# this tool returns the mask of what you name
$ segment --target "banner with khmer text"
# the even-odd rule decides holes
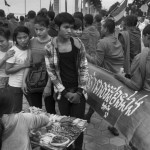
[[[135,145],[140,150],[150,150],[150,97],[150,93],[148,92],[142,91],[140,92],[134,91],[130,89],[116,79],[114,78],[113,73],[107,71],[101,68],[96,67],[90,64],[89,65],[89,77],[87,86],[88,94],[89,97],[87,101],[95,110],[97,113],[111,124],[116,126],[120,131],[126,138],[128,141],[132,140],[133,145]]]

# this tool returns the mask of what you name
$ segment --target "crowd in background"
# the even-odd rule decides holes
[[[42,108],[42,99],[44,99],[46,111],[49,113],[56,114],[55,107],[56,101],[61,115],[65,115],[85,119],[89,122],[94,111],[90,106],[88,113],[85,114],[86,99],[89,97],[86,91],[86,85],[88,78],[88,62],[112,72],[116,78],[125,84],[130,88],[134,90],[139,90],[143,89],[149,91],[150,87],[149,61],[150,55],[149,49],[150,43],[150,27],[148,19],[139,18],[133,15],[126,16],[119,26],[116,26],[114,18],[112,16],[102,17],[100,13],[94,16],[91,14],[87,14],[83,16],[82,12],[76,12],[72,15],[66,12],[57,14],[55,17],[55,12],[46,10],[44,7],[36,14],[34,10],[29,11],[26,17],[20,15],[20,20],[16,19],[13,13],[11,13],[6,16],[4,11],[0,8],[0,146],[2,150],[8,150],[12,149],[19,150],[26,150],[31,148],[28,132],[30,129],[40,127],[46,125],[48,122],[48,118],[40,115],[36,116],[24,113],[18,113],[22,111],[23,97],[24,94],[30,106]],[[82,150],[83,136],[83,132],[73,144],[67,149],[74,150]],[[110,131],[115,135],[119,134],[116,128],[112,127],[109,127]],[[18,136],[22,134],[23,136]]]

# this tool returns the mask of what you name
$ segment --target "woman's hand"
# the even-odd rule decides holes
[[[22,85],[22,90],[25,95],[27,95],[28,90],[27,89],[27,85],[24,81]]]
[[[44,88],[43,95],[44,99],[45,98],[51,95],[51,87],[47,86]]]
[[[76,104],[80,103],[80,95],[77,93],[73,93],[73,96],[71,100],[70,98],[70,102]]]
[[[24,66],[25,68],[29,68],[31,66],[30,59],[28,57],[24,62]]]
[[[14,50],[10,50],[6,52],[5,56],[5,60],[6,60],[14,56],[15,52]]]
[[[67,92],[65,96],[68,100],[69,101],[72,103],[76,103],[74,104],[80,103],[80,95],[76,93]]]

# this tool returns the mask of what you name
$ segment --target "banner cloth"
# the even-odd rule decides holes
[[[128,141],[132,141],[132,144],[140,150],[150,150],[150,93],[145,91],[139,91],[141,92],[134,91],[125,86],[125,85],[116,79],[114,78],[113,73],[107,71],[102,68],[99,68],[90,64],[89,65],[89,77],[87,86],[88,98],[87,103],[92,106],[93,109],[102,117],[112,125],[116,127],[125,137]]]

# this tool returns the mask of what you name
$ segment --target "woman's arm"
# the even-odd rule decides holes
[[[24,64],[17,66],[14,67],[14,64],[10,63],[6,63],[6,69],[5,67],[6,74],[13,74],[25,68]]]
[[[30,68],[26,68],[23,75],[22,85],[22,89],[24,94],[27,94],[27,90],[26,79],[28,74],[30,70]],[[30,63],[31,66],[31,57],[32,59],[31,54],[31,50],[29,50],[28,53],[28,60]]]
[[[28,128],[29,129],[35,129],[45,126],[49,123],[49,117],[45,115],[39,114],[40,115],[36,115],[29,113],[25,113],[21,114],[23,115],[26,121]]]
[[[5,63],[7,59],[6,59],[5,55],[1,60],[0,58],[0,67]]]
[[[47,85],[45,87],[43,92],[43,96],[44,98],[51,95],[51,81],[50,76],[47,82]]]
[[[24,64],[16,66],[15,67],[13,63],[6,63],[6,69],[5,67],[6,74],[13,74],[23,69],[30,67],[30,64],[27,59]]]
[[[27,88],[26,79],[30,69],[28,68],[26,68],[23,75],[22,86],[22,90],[24,94],[27,94],[28,90],[27,92]]]
[[[78,68],[79,66],[79,73],[80,71],[79,75],[79,78],[78,89],[77,93],[81,95],[83,94],[83,91],[86,91],[86,86],[88,79],[88,64],[86,56],[86,53],[84,45],[80,39],[78,39],[77,42],[79,43],[80,47],[79,46],[80,50],[80,57],[79,55],[80,59],[78,60],[80,60],[79,64]]]
[[[54,49],[55,49],[53,44],[52,43],[51,41],[50,43],[48,43],[45,47],[46,52],[45,59],[46,66],[48,74],[52,82],[57,89],[60,94],[65,88],[62,84],[58,77],[56,72],[57,72],[56,68],[57,69],[54,64],[54,59],[58,59],[57,55],[54,51]]]
[[[7,51],[5,55],[1,60],[0,58],[0,68],[9,58],[14,56],[15,52],[14,50],[9,50],[11,51]]]
[[[132,77],[133,78],[129,79],[125,77],[124,76],[119,74],[115,74],[115,78],[122,82],[123,83],[131,89],[137,91],[139,91],[142,87],[142,81],[143,83],[141,76],[139,75],[138,77],[137,75]]]

